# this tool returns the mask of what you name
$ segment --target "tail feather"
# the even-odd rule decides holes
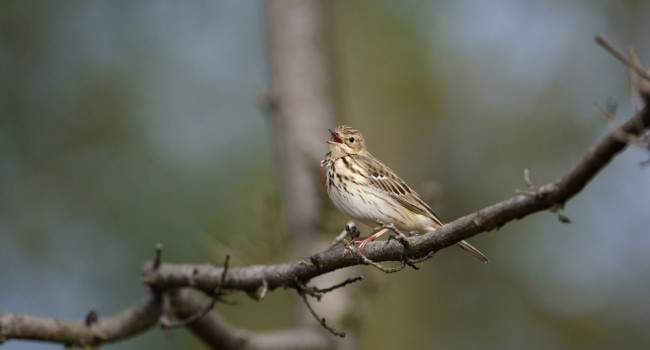
[[[463,240],[455,244],[459,247],[463,249],[477,258],[483,262],[486,263],[488,262],[488,258],[476,248],[472,245],[466,241]]]

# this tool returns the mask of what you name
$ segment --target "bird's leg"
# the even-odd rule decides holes
[[[382,229],[385,228],[383,222],[379,220],[375,221],[379,226],[373,228],[373,233],[369,234],[370,235],[360,237],[360,232],[356,231],[356,235],[352,236],[353,235],[350,235],[352,239],[350,242],[350,245],[358,244],[363,242],[370,237]],[[379,236],[379,235],[375,237],[375,238]]]
[[[374,240],[380,236],[387,231],[388,231],[388,228],[380,228],[380,229],[367,236],[363,237],[358,237],[354,239],[350,242],[350,245],[359,244],[358,250],[361,251],[365,246],[365,245]]]
[[[383,228],[373,233],[368,236],[363,240],[361,242],[359,246],[359,249],[361,252],[367,243],[368,243],[374,240],[380,236],[388,230],[387,228]]]
[[[363,237],[358,237],[352,240],[349,244],[355,244],[359,243],[359,250],[362,250],[365,246],[365,245],[374,240],[383,234],[387,231],[390,230],[396,233],[398,237],[396,239],[403,245],[408,249],[408,245],[406,241],[406,235],[405,235],[395,227],[393,223],[386,224],[379,220],[377,220],[378,227],[375,227],[373,233],[367,236]]]

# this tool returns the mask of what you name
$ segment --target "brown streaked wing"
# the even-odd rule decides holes
[[[366,174],[374,186],[391,196],[407,209],[415,213],[431,218],[442,227],[443,222],[414,190],[407,185],[399,176],[387,166],[372,156],[370,153],[366,152],[366,154],[360,154],[353,156],[362,168],[367,170]]]

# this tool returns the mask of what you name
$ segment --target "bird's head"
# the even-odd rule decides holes
[[[331,156],[336,159],[344,156],[347,154],[357,154],[365,152],[365,143],[362,134],[357,130],[351,127],[344,125],[335,127],[335,129],[329,129],[332,137],[331,141],[327,141],[330,146]]]

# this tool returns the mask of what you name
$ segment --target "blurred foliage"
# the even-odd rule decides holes
[[[92,304],[104,317],[120,310],[146,294],[138,279],[141,263],[152,256],[155,243],[162,242],[165,261],[221,264],[226,253],[232,255],[234,265],[285,261],[289,244],[284,233],[273,140],[258,101],[266,85],[262,2],[200,2],[193,4],[146,2],[1,1],[0,10],[0,254],[2,258],[0,298],[1,310],[80,320]],[[399,173],[449,221],[512,195],[516,189],[524,189],[523,168],[530,168],[532,181],[540,186],[561,176],[608,127],[592,106],[611,95],[621,102],[620,116],[629,115],[625,70],[591,41],[594,33],[604,32],[623,47],[634,43],[642,59],[649,60],[648,2],[476,1],[438,2],[336,1],[333,23],[344,120],[363,131],[372,152]],[[649,343],[650,307],[645,301],[650,282],[647,200],[650,193],[647,171],[637,165],[648,156],[637,149],[627,152],[607,168],[564,211],[574,224],[561,225],[554,214],[542,213],[472,239],[492,260],[483,266],[456,249],[443,250],[420,270],[387,276],[367,268],[368,279],[355,286],[363,296],[357,311],[365,317],[361,329],[365,348],[606,349],[616,346],[640,348]],[[216,309],[235,325],[252,329],[272,329],[289,325],[294,294],[276,290],[259,303],[237,294],[240,306],[219,305]],[[152,332],[107,348],[203,348],[186,331]],[[348,219],[330,210],[323,230],[334,236]],[[10,341],[7,349],[41,349],[56,346]]]

